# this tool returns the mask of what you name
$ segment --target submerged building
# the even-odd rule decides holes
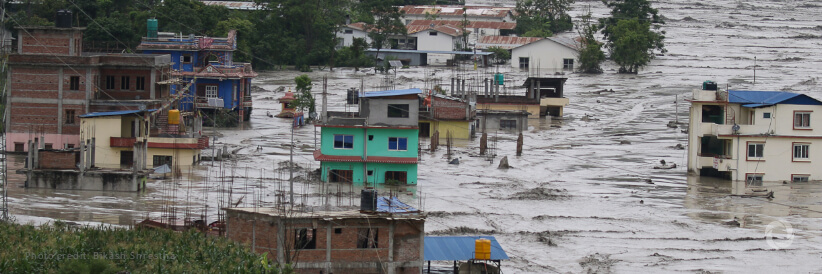
[[[819,131],[822,127],[822,119],[815,118],[822,110],[822,101],[803,94],[775,91],[763,91],[721,90],[717,88],[715,83],[706,82],[701,89],[694,90],[690,110],[688,154],[688,170],[697,174],[717,176],[736,181],[746,181],[749,186],[759,186],[764,181],[788,181],[799,182],[811,180],[822,180],[822,173],[818,168],[818,163],[822,162],[822,135]]]
[[[182,36],[174,33],[158,32],[156,19],[148,19],[148,36],[143,38],[137,49],[147,54],[169,54],[173,63],[171,75],[182,80],[187,83],[193,80],[196,82],[185,90],[183,85],[173,85],[170,93],[174,95],[183,94],[180,109],[186,111],[197,109],[212,112],[225,109],[237,112],[239,116],[240,122],[248,120],[252,109],[251,88],[251,80],[257,76],[250,63],[233,62],[234,53],[237,49],[237,35],[235,30],[229,30],[227,37],[209,37],[190,35]]]
[[[406,89],[369,92],[359,94],[359,112],[327,112],[321,115],[323,120],[315,125],[321,128],[321,149],[314,151],[314,159],[321,162],[321,172],[322,180],[328,182],[347,182],[359,184],[416,184],[417,180],[419,98],[420,89]]]

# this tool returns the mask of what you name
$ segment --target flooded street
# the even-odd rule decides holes
[[[687,124],[690,91],[709,79],[732,89],[793,91],[822,99],[819,78],[822,67],[822,5],[814,1],[654,1],[665,21],[667,53],[658,57],[637,75],[617,75],[614,63],[606,63],[604,75],[566,74],[565,95],[571,100],[562,119],[532,119],[524,136],[523,156],[515,156],[516,135],[495,131],[488,135],[496,138],[496,157],[492,163],[479,155],[479,139],[457,142],[452,157],[460,158],[460,165],[447,165],[444,146],[434,153],[422,151],[417,186],[379,189],[399,193],[400,198],[428,212],[425,232],[430,235],[494,235],[512,259],[501,263],[504,273],[609,272],[822,272],[822,182],[797,183],[765,182],[764,188],[775,192],[772,200],[756,196],[742,183],[686,175],[686,151],[675,146],[687,144],[687,134],[665,125],[672,120]],[[278,87],[293,87],[294,71],[261,72],[253,84],[267,91],[252,94],[255,108],[250,121],[238,129],[219,129],[218,145],[227,144],[238,150],[235,161],[203,162],[181,180],[152,180],[143,193],[22,189],[24,175],[10,174],[10,184],[20,186],[9,190],[11,212],[19,222],[39,223],[53,219],[124,225],[150,217],[175,214],[181,218],[186,211],[215,220],[220,201],[230,200],[242,207],[269,206],[286,197],[288,172],[282,166],[289,158],[290,120],[267,117],[266,112],[279,113]],[[347,193],[361,189],[357,186],[319,183],[302,179],[320,165],[312,157],[317,129],[307,126],[294,129],[294,162],[301,167],[295,189],[297,201],[314,206],[349,207],[360,201]],[[328,76],[329,110],[345,111],[345,89],[362,86],[371,91],[383,85],[383,75],[343,69],[310,72],[319,105],[323,76]],[[454,76],[489,78],[496,68],[474,69],[466,64],[462,72],[442,67],[399,69],[393,88],[430,88],[430,81],[448,82]],[[609,11],[600,1],[577,1],[572,15],[579,15],[584,6],[590,5],[595,17],[605,17]],[[520,85],[528,74],[503,66],[508,88]],[[766,240],[766,228],[774,222],[790,225],[792,235],[777,227],[774,242]],[[12,155],[9,161],[10,172],[23,166],[23,155]],[[678,165],[676,169],[652,169],[661,160]],[[512,169],[496,169],[502,156],[507,156]],[[757,61],[755,84],[753,75],[754,57]],[[467,1],[471,4],[486,4],[490,1]],[[736,219],[740,226],[725,224]]]

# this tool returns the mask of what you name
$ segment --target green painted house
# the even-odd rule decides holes
[[[406,89],[369,92],[362,93],[359,97],[359,112],[327,112],[322,115],[322,121],[316,125],[321,128],[321,149],[314,152],[314,159],[321,162],[322,180],[326,182],[352,182],[358,184],[417,184],[418,128],[419,96],[421,89]]]

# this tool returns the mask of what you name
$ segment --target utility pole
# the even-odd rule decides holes
[[[6,74],[8,71],[6,67],[7,65],[7,57],[9,53],[6,50],[5,39],[6,35],[5,28],[0,28],[0,77],[2,84],[0,87],[0,100],[2,100],[3,112],[0,121],[0,128],[2,128],[2,132],[0,132],[0,152],[3,156],[2,162],[2,166],[0,166],[0,187],[2,187],[2,193],[0,197],[0,221],[4,222],[9,220],[8,208],[7,177],[7,166],[6,131],[7,108],[4,107],[7,105],[6,98],[6,87],[8,86]],[[5,0],[0,0],[0,21],[0,25],[5,25]],[[30,170],[33,167],[29,166]]]
[[[294,202],[293,175],[293,158],[294,136],[294,123],[292,120],[291,131],[290,156],[289,167],[289,175],[290,203],[292,210],[293,208]]]

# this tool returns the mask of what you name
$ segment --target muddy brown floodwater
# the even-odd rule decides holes
[[[504,273],[608,272],[822,272],[822,182],[796,183],[766,182],[764,187],[775,192],[774,200],[748,196],[750,188],[727,181],[686,175],[686,151],[674,147],[687,142],[685,133],[665,126],[672,119],[687,123],[688,104],[684,99],[706,79],[734,89],[787,90],[822,98],[819,85],[822,5],[814,1],[653,1],[665,20],[667,54],[660,55],[637,75],[618,75],[614,64],[607,63],[604,75],[567,74],[566,94],[571,101],[564,118],[532,120],[525,134],[523,156],[515,156],[515,136],[495,131],[498,157],[492,162],[478,156],[478,140],[456,142],[454,152],[461,165],[447,165],[444,149],[421,155],[418,186],[384,189],[427,211],[426,233],[437,235],[494,235],[512,259],[502,263]],[[205,161],[181,181],[151,181],[145,193],[123,193],[11,188],[11,211],[20,222],[44,222],[52,219],[125,225],[148,216],[159,217],[170,207],[180,216],[187,210],[199,214],[205,211],[213,221],[220,201],[242,201],[239,206],[269,206],[284,197],[287,177],[280,164],[289,159],[289,121],[266,117],[266,111],[277,112],[278,86],[292,87],[297,72],[261,72],[254,84],[268,91],[253,93],[255,109],[250,122],[237,129],[221,129],[219,143],[231,145],[239,151],[236,160],[214,164]],[[329,109],[344,110],[344,91],[350,87],[379,88],[385,76],[345,69],[308,73],[314,80],[314,93],[320,95],[322,75],[329,77]],[[482,68],[477,72],[467,65],[464,72],[438,67],[399,69],[393,88],[430,87],[431,82],[447,82],[451,76],[486,77],[496,68]],[[357,204],[347,192],[358,190],[356,186],[332,184],[325,185],[299,180],[295,187],[299,202],[315,206],[324,204],[342,208]],[[320,166],[313,159],[315,127],[296,128],[295,161],[303,174]],[[577,1],[572,15],[579,15],[584,6],[590,5],[595,17],[603,17],[609,12],[600,1]],[[500,67],[512,84],[519,84],[527,74]],[[770,245],[765,232],[769,224],[790,224],[792,235],[778,225]],[[656,170],[651,167],[663,159],[680,167],[668,170]],[[495,169],[501,156],[508,156],[511,170]],[[23,157],[10,156],[10,171],[20,167]],[[22,185],[21,176],[10,173],[11,184]],[[753,78],[753,57],[757,58],[756,84]],[[613,93],[594,92],[613,88]],[[726,224],[736,219],[738,226]],[[472,1],[480,4],[498,1]]]

